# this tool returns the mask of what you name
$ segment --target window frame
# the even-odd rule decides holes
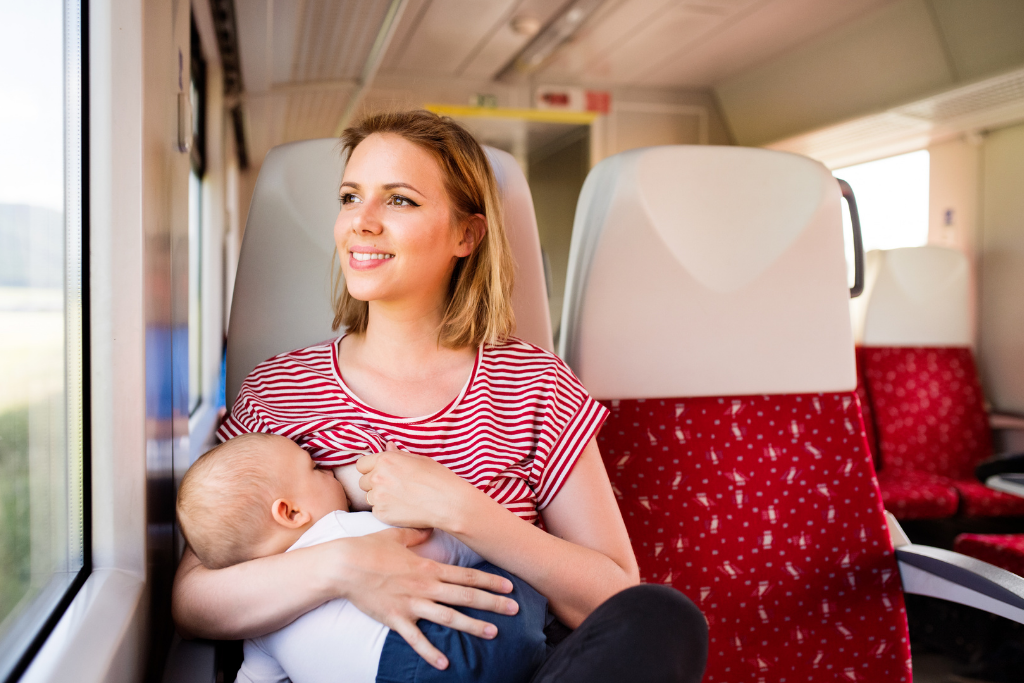
[[[80,357],[78,365],[82,423],[80,431],[82,502],[82,565],[54,604],[25,649],[4,677],[5,683],[18,681],[33,662],[93,571],[92,542],[91,410],[90,305],[89,218],[90,214],[89,133],[89,0],[63,0],[64,23],[63,30],[64,41],[65,191],[65,240],[69,234],[67,223],[72,215],[77,213],[80,237],[77,251],[80,300]],[[65,247],[65,292],[69,285],[68,276],[76,271],[70,264],[71,251]],[[69,188],[69,181],[77,178],[78,182],[76,207],[67,201],[77,194]],[[72,444],[70,429],[64,450],[69,454],[76,446]],[[71,394],[67,393],[65,420],[70,412]],[[65,332],[65,354],[67,358],[70,335]],[[65,325],[67,331],[68,302],[65,306]],[[72,142],[79,141],[77,148]]]

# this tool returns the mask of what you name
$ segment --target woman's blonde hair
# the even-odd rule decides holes
[[[393,134],[421,147],[436,159],[441,169],[451,208],[453,227],[463,226],[468,218],[476,214],[482,214],[486,221],[486,232],[471,254],[458,259],[451,277],[443,319],[439,331],[439,343],[450,348],[499,343],[511,335],[515,327],[511,298],[514,265],[504,225],[502,207],[495,178],[483,150],[471,134],[451,119],[423,110],[374,114],[342,132],[342,150],[350,155],[362,141],[374,134]],[[333,275],[334,330],[343,325],[353,333],[364,333],[368,320],[368,303],[350,296],[339,269]]]

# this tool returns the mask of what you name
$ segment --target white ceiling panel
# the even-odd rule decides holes
[[[701,41],[685,45],[667,45],[659,59],[652,60],[650,66],[637,80],[644,85],[666,87],[710,87],[730,77],[796,48],[817,36],[823,34],[884,5],[890,4],[895,0],[844,0],[840,2],[823,2],[819,0],[759,0],[742,7],[727,26]]]
[[[641,29],[628,37],[607,53],[599,63],[593,65],[582,74],[587,79],[597,78],[599,73],[615,82],[622,83],[634,82],[667,52],[692,43],[725,24],[729,18],[728,14],[716,11],[707,11],[685,5],[665,8]]]
[[[300,22],[292,30],[297,30],[289,81],[315,81],[359,78],[390,4],[389,0],[306,0]]]
[[[409,0],[381,66],[381,72],[394,71],[401,62],[405,52],[412,41],[413,36],[421,26],[425,14],[432,0]]]
[[[270,75],[268,70],[267,49],[268,38],[267,0],[235,0],[240,62],[244,89],[248,92],[261,92],[269,89]]]
[[[433,0],[422,14],[418,27],[408,40],[408,44],[404,46],[393,46],[393,49],[402,49],[402,58],[393,68],[398,71],[415,72],[439,75],[455,76],[459,68],[475,50],[477,46],[499,22],[506,21],[518,0]]]
[[[572,41],[556,52],[549,64],[539,72],[539,76],[550,82],[573,82],[581,80],[606,80],[612,69],[610,54],[619,46],[641,32],[661,15],[677,3],[672,0],[612,0],[601,8],[583,27]]]
[[[518,33],[512,29],[512,21],[518,18],[527,18],[537,21],[541,27],[560,14],[563,8],[570,0],[519,0],[505,18],[501,18],[490,30],[478,44],[474,52],[469,55],[458,68],[456,75],[461,77],[489,79],[493,77],[502,69],[531,41],[533,36]]]

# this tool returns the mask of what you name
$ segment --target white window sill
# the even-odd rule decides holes
[[[42,683],[74,681],[81,683],[128,681],[141,681],[145,663],[143,655],[146,649],[142,641],[145,631],[143,602],[144,580],[137,575],[114,569],[100,569],[92,572],[21,679],[21,683]]]

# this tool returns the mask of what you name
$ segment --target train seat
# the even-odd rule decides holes
[[[781,681],[788,680],[911,681],[909,644],[902,593],[911,592],[982,604],[1024,621],[1024,600],[1004,609],[976,590],[998,579],[1019,592],[1024,580],[971,558],[909,544],[896,522],[884,513],[868,452],[855,390],[856,376],[843,251],[839,186],[823,166],[806,158],[767,150],[679,146],[632,150],[604,160],[587,177],[578,204],[570,253],[560,352],[591,392],[611,410],[598,441],[645,581],[673,585],[703,609],[710,626],[710,654],[705,681]]]
[[[339,336],[332,329],[331,266],[335,256],[333,226],[338,213],[338,189],[345,164],[336,138],[297,141],[272,148],[265,158],[253,193],[238,264],[227,342],[226,403],[231,407],[244,378],[257,364],[277,354]],[[517,268],[513,299],[518,337],[549,350],[554,350],[538,230],[529,185],[513,156],[496,148],[484,147],[503,197],[508,237]]]
[[[598,439],[646,582],[667,583],[687,594],[706,613],[710,626],[710,657],[705,681],[782,680],[910,681],[909,652],[899,575],[866,446],[855,389],[856,376],[843,251],[839,186],[823,165],[795,155],[743,148],[667,147],[628,151],[602,162],[589,175],[581,196],[573,233],[561,351],[589,390],[612,411]]]
[[[892,468],[884,469],[878,444],[877,427],[874,416],[872,403],[867,392],[865,348],[858,345],[855,349],[858,378],[856,391],[859,399],[868,447],[879,482],[883,506],[900,520],[942,519],[954,516],[959,506],[959,494],[947,478],[911,471],[900,472]]]
[[[977,480],[973,470],[979,462],[992,455],[992,442],[984,400],[972,351],[971,296],[970,269],[965,255],[960,250],[931,246],[872,252],[868,255],[868,285],[864,294],[861,344],[867,388],[876,421],[882,469],[879,477],[884,496],[899,502],[914,494],[945,486],[954,488],[959,499],[959,515],[981,517],[1024,515],[1024,498],[990,489]],[[910,506],[903,518],[920,518],[920,507]],[[886,503],[898,518],[903,509]]]
[[[959,534],[954,543],[954,551],[973,557],[1009,571],[1020,576],[1024,576],[1024,534]]]

